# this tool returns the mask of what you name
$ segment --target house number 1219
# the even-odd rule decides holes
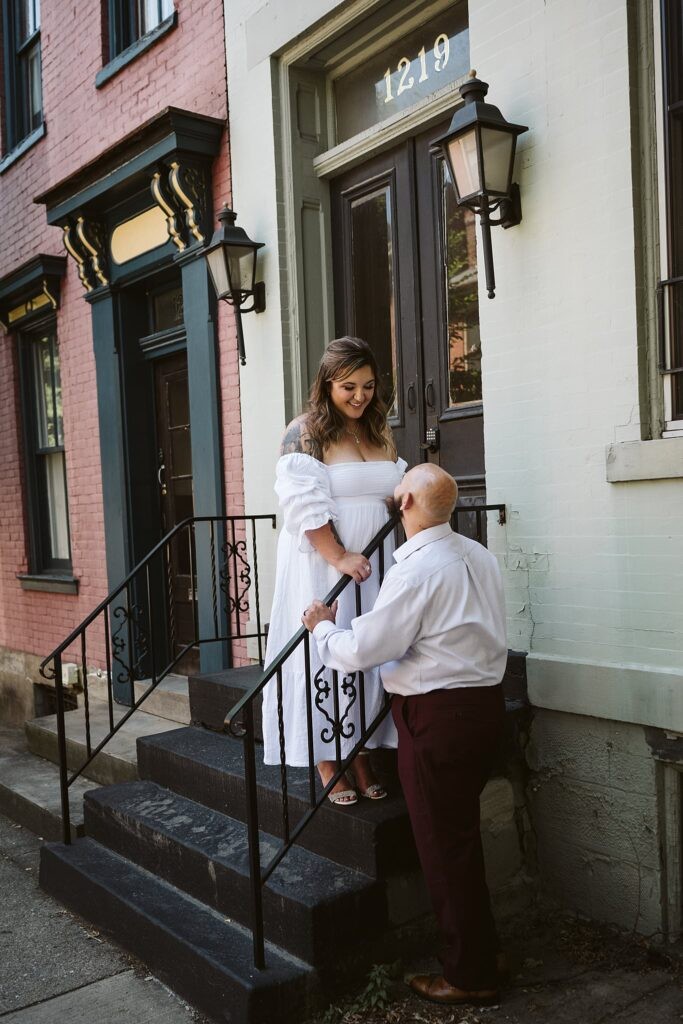
[[[448,36],[443,33],[436,37],[433,47],[434,63],[434,72],[441,72],[448,63],[450,46]],[[414,87],[415,77],[409,74],[412,62],[406,57],[401,57],[395,70],[400,73],[396,96]],[[420,75],[417,83],[422,83],[429,79],[427,56],[424,44],[418,54],[420,65]],[[386,90],[385,103],[391,102],[395,97],[392,91],[392,69],[388,68],[384,75]]]

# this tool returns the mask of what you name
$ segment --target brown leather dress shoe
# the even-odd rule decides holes
[[[486,1006],[496,1004],[499,1000],[499,992],[494,989],[467,991],[451,985],[440,975],[433,974],[431,975],[418,975],[413,977],[410,982],[410,988],[423,998],[436,1003],[454,1005],[466,1005]]]

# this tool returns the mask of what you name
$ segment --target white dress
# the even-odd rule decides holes
[[[404,460],[337,463],[328,466],[303,453],[283,455],[278,461],[275,488],[283,515],[284,526],[279,536],[275,589],[266,650],[266,666],[272,662],[301,625],[301,614],[314,598],[323,599],[339,579],[339,573],[324,560],[305,535],[333,520],[346,550],[360,553],[389,517],[384,502],[403,477],[407,464]],[[282,671],[283,713],[286,759],[288,765],[306,767],[309,763],[304,656],[303,643],[284,664]],[[315,762],[335,759],[333,673],[321,665],[315,641],[310,640],[311,698]],[[360,723],[360,696],[357,676],[338,674],[339,712],[342,723],[341,752],[343,758],[358,742]],[[275,677],[264,689],[263,712],[264,761],[267,765],[281,763]],[[381,707],[385,696],[377,668],[364,673],[366,724],[370,724]],[[360,585],[362,613],[372,609],[379,590],[379,553],[371,557],[372,575]],[[352,582],[340,595],[336,623],[347,627],[356,615],[355,586]],[[396,747],[396,732],[390,714],[369,740],[366,747]],[[393,564],[394,533],[384,541],[384,572]]]

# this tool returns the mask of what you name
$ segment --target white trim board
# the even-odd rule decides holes
[[[683,478],[683,437],[669,437],[667,438],[616,443],[606,446],[606,480],[612,483],[645,480]]]
[[[601,663],[531,653],[526,657],[529,701],[535,707],[660,728],[678,734],[683,734],[683,672],[672,669],[666,669],[630,664]]]

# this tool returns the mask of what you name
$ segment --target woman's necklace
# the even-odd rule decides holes
[[[367,461],[364,456],[360,448],[361,440],[358,431],[353,430],[347,426],[346,431],[353,439],[357,447],[358,452],[363,462]]]

